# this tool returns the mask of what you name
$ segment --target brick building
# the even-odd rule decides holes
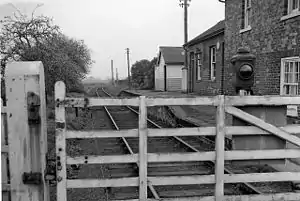
[[[300,94],[300,89],[299,85],[300,79],[300,0],[270,0],[266,1],[258,0],[225,0],[225,7],[225,68],[224,80],[225,94],[233,94],[233,88],[231,84],[232,70],[230,67],[230,59],[237,51],[238,47],[247,47],[256,57],[255,81],[253,90],[255,95],[290,95],[295,96]],[[296,113],[297,107],[289,107],[291,113]]]
[[[225,91],[228,95],[233,93],[233,88],[231,85],[232,70],[230,67],[230,59],[237,51],[238,47],[248,47],[252,53],[256,56],[256,62],[254,92],[255,95],[299,95],[300,89],[299,85],[300,69],[300,0],[270,0],[266,1],[258,0],[225,0],[225,54]]]
[[[222,93],[223,85],[223,76],[222,76],[224,64],[224,30],[225,24],[224,19],[212,27],[199,35],[185,44],[184,43],[184,48],[186,48],[188,53],[188,63],[189,67],[188,76],[188,92],[195,92],[201,95],[216,95]]]

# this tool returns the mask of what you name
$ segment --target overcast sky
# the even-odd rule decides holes
[[[66,35],[79,39],[83,39],[88,46],[92,51],[92,57],[95,62],[92,68],[90,75],[97,77],[105,78],[110,76],[110,60],[114,59],[114,67],[118,68],[120,78],[127,76],[127,66],[126,61],[125,48],[130,48],[130,61],[132,65],[136,60],[147,59],[151,59],[157,55],[159,46],[182,46],[184,40],[183,35],[183,9],[179,5],[179,0],[0,0],[0,20],[4,15],[9,15],[15,10],[7,3],[12,3],[17,7],[24,12],[31,13],[36,4],[40,3],[44,4],[37,12],[54,18],[54,23],[60,26],[62,30]],[[195,37],[224,18],[224,4],[216,0],[191,0],[189,10],[189,40]]]

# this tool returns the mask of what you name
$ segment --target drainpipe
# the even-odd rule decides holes
[[[191,91],[191,72],[190,68],[188,64],[188,51],[186,46],[183,46],[185,57],[185,59],[184,64],[185,64],[183,69],[186,70],[186,80],[187,86],[186,93],[192,92]]]
[[[225,66],[224,57],[224,52],[225,50],[223,46],[225,45],[222,45],[222,63],[221,78],[221,86],[222,84],[221,89],[221,94],[224,95],[224,72],[225,74],[224,70],[225,72],[224,66],[225,68],[224,64]],[[222,3],[226,3],[226,0],[217,0]]]

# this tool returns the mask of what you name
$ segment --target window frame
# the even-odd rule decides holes
[[[295,4],[298,4],[296,8],[294,9],[292,8],[293,4],[293,2],[294,0],[288,0],[288,15],[295,14],[293,13],[298,13],[299,11],[300,4],[300,0],[296,0],[298,2]]]
[[[196,80],[199,81],[201,80],[201,76],[202,64],[202,52],[196,52],[195,57],[196,66],[195,64],[196,68]]]
[[[287,2],[287,11],[286,15],[285,15],[281,17],[281,21],[282,21],[295,17],[300,16],[300,0],[297,0],[298,4],[298,7],[294,9],[292,9],[292,6],[293,0],[287,0],[288,4]]]
[[[216,60],[217,55],[216,52],[217,50],[216,45],[212,45],[214,46],[210,46],[209,49],[210,65],[209,63],[210,69],[209,67],[210,73],[210,79],[211,81],[215,81],[216,79],[216,62],[217,58]],[[214,50],[215,57],[215,61],[213,61],[213,54],[212,52],[214,48],[215,52]],[[215,73],[215,75],[213,78],[213,74]],[[214,70],[213,68],[214,65]]]
[[[252,10],[252,0],[242,0],[242,4],[244,5],[244,8],[242,12],[243,12],[243,27],[241,27],[240,34],[242,34],[242,33],[250,31],[252,29],[250,23],[250,18]],[[247,4],[249,1],[249,5]]]
[[[300,84],[299,86],[300,75],[300,57],[298,56],[294,57],[291,57],[281,58],[281,66],[280,83],[280,95],[284,95],[289,96],[289,94],[286,94],[284,90],[284,86],[287,85],[294,86],[298,86],[297,88],[298,88],[295,95],[299,95],[299,90]],[[298,66],[299,70],[298,75],[298,82],[292,83],[294,82],[285,82],[285,63],[287,62],[299,62]],[[296,70],[295,72],[297,72]]]
[[[250,27],[250,20],[251,4],[251,0],[244,0],[245,7],[244,10],[244,28],[242,29],[248,29],[246,28]],[[249,2],[249,5],[246,4]]]

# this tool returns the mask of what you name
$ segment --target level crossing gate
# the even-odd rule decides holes
[[[256,105],[264,106],[277,105],[296,105],[300,103],[300,97],[264,96],[226,96],[222,95],[213,97],[181,98],[146,98],[142,96],[138,98],[118,99],[96,98],[74,98],[66,97],[65,86],[63,82],[57,82],[55,86],[55,93],[56,107],[55,111],[56,121],[56,152],[59,166],[57,170],[58,181],[57,186],[57,196],[58,200],[67,201],[67,188],[123,187],[134,186],[139,186],[139,200],[147,200],[147,186],[200,184],[215,184],[215,196],[198,198],[183,198],[165,199],[168,200],[206,200],[217,200],[215,201],[232,200],[248,201],[287,200],[294,201],[300,199],[300,193],[289,193],[258,195],[224,196],[224,183],[292,181],[300,181],[300,172],[253,173],[245,174],[224,174],[224,164],[225,160],[246,160],[299,158],[300,154],[300,149],[253,150],[233,151],[225,151],[225,135],[275,135],[299,147],[300,147],[300,138],[292,134],[299,133],[300,126],[292,125],[279,128],[266,122],[239,109],[235,106]],[[139,106],[139,129],[112,131],[72,131],[66,129],[65,112],[65,107],[121,106]],[[166,129],[147,129],[147,107],[154,106],[162,106],[164,105],[208,105],[217,107],[215,127],[186,128]],[[139,153],[127,155],[111,156],[81,156],[71,157],[66,154],[66,140],[77,138],[108,138],[111,137],[139,137]],[[152,153],[147,153],[147,137],[160,137],[161,136],[216,136],[216,144],[215,151],[192,153],[176,153],[172,154]],[[111,163],[138,163],[139,167],[139,177],[108,179],[82,179],[68,180],[66,177],[66,165],[79,164],[108,164]],[[147,162],[155,162],[196,161],[215,161],[215,175],[195,176],[183,176],[151,177],[147,176]],[[225,126],[225,112],[250,123],[255,126]]]
[[[300,154],[299,149],[256,150],[246,151],[224,151],[224,141],[226,135],[275,135],[300,147],[300,138],[292,134],[299,133],[300,125],[291,125],[278,128],[263,121],[236,108],[236,106],[253,105],[296,105],[300,103],[300,97],[264,96],[251,96],[247,97],[231,96],[200,97],[194,98],[147,98],[143,97],[123,99],[89,98],[74,98],[66,97],[65,86],[63,82],[57,82],[55,86],[56,155],[57,189],[57,201],[67,201],[67,188],[85,188],[135,186],[139,186],[139,200],[147,200],[147,186],[196,184],[215,184],[215,195],[210,197],[165,199],[169,200],[203,200],[207,201],[240,200],[254,201],[281,200],[300,200],[300,193],[284,193],[278,194],[256,195],[224,196],[224,183],[275,181],[300,181],[300,172],[292,172],[261,173],[241,174],[224,174],[224,160],[245,160],[291,158],[299,158]],[[2,138],[1,152],[2,168],[2,200],[21,201],[49,201],[49,185],[46,179],[47,157],[46,109],[45,94],[44,71],[42,62],[17,62],[8,65],[6,73],[6,106],[1,108]],[[114,131],[72,131],[66,129],[65,112],[66,107],[120,106],[123,105],[136,106],[140,108],[138,129]],[[217,117],[216,126],[212,127],[163,129],[147,129],[147,107],[163,105],[208,105],[217,107]],[[110,137],[139,137],[139,153],[127,155],[113,156],[87,156],[71,157],[66,154],[66,140],[74,138],[107,138]],[[147,138],[159,136],[216,136],[216,144],[215,151],[191,153],[174,153],[170,154],[152,153],[147,153]],[[139,176],[135,178],[68,180],[66,176],[66,164],[85,164],[113,163],[139,163]],[[191,176],[151,177],[147,175],[147,166],[149,162],[195,161],[215,161],[215,175]],[[225,112],[247,121],[256,126],[225,126]],[[5,163],[7,159],[10,164]]]

